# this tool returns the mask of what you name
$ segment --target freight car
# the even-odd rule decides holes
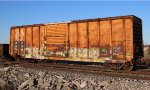
[[[0,61],[3,61],[9,59],[9,44],[0,44]]]
[[[113,69],[120,69],[129,70],[133,69],[133,67],[137,65],[137,64],[143,56],[143,49],[142,26],[142,20],[139,18],[133,15],[130,15],[126,16],[122,16],[102,18],[91,19],[81,20],[74,20],[69,22],[59,23],[37,24],[33,25],[19,26],[15,26],[11,27],[10,34],[10,50],[9,52],[11,56],[15,57],[16,55],[21,57],[25,59],[44,60],[55,60],[70,61],[93,62],[105,63],[106,66]]]

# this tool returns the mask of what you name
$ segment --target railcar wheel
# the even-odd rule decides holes
[[[133,70],[133,66],[134,66],[132,62],[126,62],[123,67],[123,71],[124,70],[130,71]]]
[[[111,69],[117,70],[121,70],[123,68],[124,64],[120,63],[111,63],[110,65]]]

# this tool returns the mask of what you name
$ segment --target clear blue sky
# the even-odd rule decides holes
[[[80,2],[82,1],[74,2],[59,2],[61,1],[55,2],[37,2],[33,1],[27,2],[4,2],[0,1],[0,43],[9,43],[9,35],[10,27],[13,26],[19,25],[34,24],[44,23],[53,22],[67,21],[71,20],[82,19],[94,18],[103,17],[115,16],[126,15],[135,15],[139,17],[143,20],[143,36],[144,44],[150,44],[150,2],[146,1],[130,2],[132,1],[124,2],[126,1],[120,2],[116,1],[96,2]]]

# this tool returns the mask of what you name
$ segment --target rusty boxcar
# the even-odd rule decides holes
[[[132,69],[135,64],[143,57],[143,49],[142,26],[142,21],[141,19],[137,17],[132,15],[127,15],[129,16],[122,16],[103,18],[90,19],[82,20],[76,20],[64,23],[57,23],[41,24],[37,25],[17,26],[11,27],[10,38],[10,55],[15,56],[16,54],[24,58],[42,59],[55,60],[75,61],[92,62],[100,62],[105,63],[110,67],[114,69]]]

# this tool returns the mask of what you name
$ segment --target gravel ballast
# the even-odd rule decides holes
[[[150,81],[148,80],[141,80],[126,78],[114,77],[110,77],[102,75],[96,75],[79,72],[67,71],[52,69],[35,69],[19,67],[10,66],[8,67],[0,68],[0,90],[150,90]]]

